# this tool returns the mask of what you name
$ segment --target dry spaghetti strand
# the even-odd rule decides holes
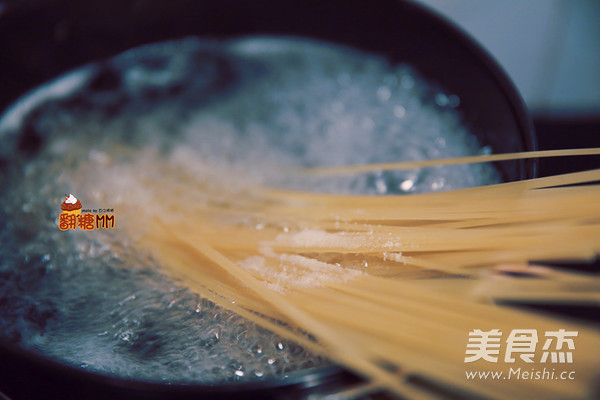
[[[383,197],[323,194],[262,188],[246,191],[243,195],[223,189],[211,200],[189,204],[185,212],[162,197],[164,213],[152,216],[139,243],[165,266],[166,271],[200,294],[289,339],[326,356],[363,376],[368,382],[348,394],[382,389],[409,398],[436,397],[426,386],[414,384],[415,376],[459,394],[499,398],[583,398],[588,396],[599,367],[600,333],[584,324],[559,320],[493,304],[497,300],[598,305],[600,282],[597,277],[527,265],[529,261],[545,259],[592,260],[600,251],[600,185],[568,186],[600,180],[600,170],[431,194]],[[469,380],[464,377],[466,367],[508,373],[509,364],[501,362],[466,365],[464,360],[468,333],[476,329],[503,331],[503,341],[513,329],[535,329],[540,336],[559,329],[578,332],[573,364],[552,364],[557,371],[576,370],[577,380]],[[530,157],[599,154],[599,149],[547,152],[465,158],[444,163],[502,160]],[[180,180],[163,183],[179,194],[193,186],[193,176]],[[541,342],[534,358],[539,361]],[[537,362],[532,366],[539,369],[546,366]],[[272,321],[286,321],[285,327]]]
[[[584,149],[574,149],[552,150],[535,151],[485,155],[440,159],[433,159],[418,161],[412,161],[385,163],[375,163],[363,165],[357,165],[333,167],[316,167],[306,169],[306,173],[314,175],[333,175],[352,174],[376,171],[411,169],[436,166],[465,164],[515,160],[524,159],[554,157],[577,156],[585,156],[600,155],[600,148],[586,148]]]

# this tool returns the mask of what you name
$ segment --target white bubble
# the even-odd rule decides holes
[[[375,182],[375,184],[376,190],[378,194],[384,194],[387,192],[388,188],[386,183],[384,179],[382,178],[377,178]]]
[[[379,99],[380,100],[384,102],[390,99],[392,93],[391,92],[390,88],[386,86],[382,86],[377,89],[377,96]]]
[[[397,106],[395,106],[393,110],[394,115],[398,118],[401,118],[405,117],[406,113],[406,109],[403,106],[399,105]]]
[[[449,104],[449,100],[447,96],[443,93],[439,93],[435,95],[435,100],[436,104],[440,106],[440,107],[444,107],[448,105]]]
[[[437,178],[431,183],[431,187],[432,191],[436,191],[440,190],[444,187],[446,182],[444,178]]]
[[[402,191],[407,192],[411,191],[414,187],[415,182],[411,179],[405,179],[400,185],[400,187]]]

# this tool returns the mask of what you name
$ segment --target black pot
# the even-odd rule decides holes
[[[20,95],[66,71],[90,62],[106,58],[141,44],[193,35],[220,38],[258,34],[303,36],[347,45],[388,57],[391,61],[410,64],[427,79],[461,98],[459,110],[467,127],[479,137],[481,144],[490,145],[495,153],[536,150],[536,142],[531,122],[520,96],[502,70],[473,40],[433,13],[409,1],[383,0],[368,2],[361,0],[256,0],[252,1],[232,0],[209,1],[191,0],[36,0],[28,2],[9,2],[0,13],[0,109],[4,109]],[[44,356],[0,342],[0,390],[15,398],[161,398],[234,397],[245,396],[296,398],[308,391],[322,391],[357,379],[350,374],[334,367],[298,373],[285,380],[209,386],[191,385],[171,385],[130,381],[88,372],[53,361]],[[498,162],[497,167],[506,181],[536,177],[536,161]]]

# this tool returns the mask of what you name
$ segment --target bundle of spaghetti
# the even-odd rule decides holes
[[[405,196],[380,196],[339,195],[254,187],[232,190],[224,185],[218,192],[206,191],[206,183],[198,184],[194,177],[182,172],[152,182],[158,194],[202,192],[198,202],[187,202],[185,209],[161,196],[161,212],[150,215],[138,244],[153,255],[167,271],[197,293],[355,371],[370,382],[366,390],[382,389],[409,398],[426,398],[434,396],[428,387],[444,388],[460,394],[499,398],[573,398],[592,397],[591,389],[599,366],[600,334],[591,326],[496,305],[495,299],[549,299],[599,305],[600,278],[526,265],[532,260],[593,260],[600,251],[600,186],[576,184],[600,181],[600,170],[557,176],[453,191]],[[480,360],[467,365],[464,354],[470,331],[501,331],[503,342],[513,329],[533,329],[541,335],[561,329],[578,333],[572,364],[540,364],[541,346],[536,350],[533,364],[526,363],[514,352],[515,365],[501,352],[496,363]],[[558,377],[562,371],[576,370],[576,379],[509,379],[507,367],[527,369],[550,367]],[[465,379],[465,367],[504,372],[506,380]],[[531,276],[524,282],[506,272],[514,264]]]

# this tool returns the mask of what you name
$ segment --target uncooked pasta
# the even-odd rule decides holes
[[[593,398],[594,376],[598,372],[600,336],[592,323],[537,314],[506,304],[598,305],[600,282],[595,275],[546,266],[551,261],[593,261],[600,250],[599,170],[501,184],[492,161],[551,156],[594,156],[598,148],[494,155],[462,124],[458,97],[424,81],[417,71],[353,49],[301,39],[257,37],[218,41],[191,38],[137,48],[113,58],[77,69],[39,88],[14,104],[0,120],[1,158],[8,167],[1,176],[0,331],[3,340],[93,372],[170,385],[277,379],[335,363],[361,376],[362,383],[339,394],[350,397],[381,391],[409,398],[432,398],[440,393],[487,398]],[[486,334],[498,341],[500,352],[469,339]],[[544,349],[549,335],[562,335],[564,349]],[[504,374],[505,379],[468,378],[477,372]],[[547,372],[552,379],[528,379],[522,377]],[[437,105],[436,95],[458,100]],[[513,359],[507,351],[512,333]]]

